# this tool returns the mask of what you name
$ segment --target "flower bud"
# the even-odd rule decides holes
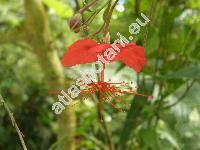
[[[80,13],[76,14],[69,20],[69,25],[70,29],[74,31],[76,33],[78,33],[80,30],[80,28],[82,24],[82,17]]]

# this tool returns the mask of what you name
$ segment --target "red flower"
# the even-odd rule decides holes
[[[112,48],[111,44],[100,44],[95,41],[96,40],[87,39],[85,40],[79,40],[72,44],[65,53],[63,59],[62,58],[62,63],[65,67],[69,67],[74,66],[80,64],[82,64],[94,62],[98,60],[97,55],[103,55],[107,48]],[[125,45],[125,47],[123,47],[119,44],[117,44],[117,46],[120,50],[120,52],[114,51],[117,53],[115,57],[111,62],[118,60],[120,60],[126,65],[134,69],[135,71],[140,72],[142,68],[146,63],[145,53],[144,52],[144,48],[135,44],[136,43],[131,42],[131,43]]]

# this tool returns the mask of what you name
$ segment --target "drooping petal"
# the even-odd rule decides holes
[[[104,55],[104,53],[106,49],[111,47],[111,44],[98,44],[98,45],[93,47],[88,50],[88,57],[92,57],[90,58],[95,57],[93,58],[96,62],[98,59],[98,57],[96,56],[100,55]]]
[[[142,46],[138,46],[130,43],[131,44],[129,44],[125,47],[121,48],[120,54],[119,52],[118,55],[118,60],[120,60],[126,65],[134,69],[135,71],[140,72],[143,67],[146,63],[146,59],[144,49]]]
[[[96,57],[92,56],[94,57],[88,57],[88,50],[93,47],[99,44],[94,40],[87,39],[85,40],[79,40],[74,43],[68,48],[63,57],[61,63],[62,61],[63,66],[68,67],[75,66],[75,65],[88,63],[96,61]]]
[[[99,44],[94,40],[86,39],[88,40],[79,40],[77,41],[69,47],[62,60],[62,64],[67,67],[69,67],[80,64],[84,64],[94,62],[98,60],[97,55],[103,55],[105,51],[109,48],[113,48],[111,44]],[[146,59],[144,49],[142,46],[137,46],[136,43],[131,42],[123,47],[119,44],[115,45],[121,50],[118,53],[116,49],[117,54],[116,56],[111,62],[118,60],[121,60],[124,64],[134,69],[135,71],[140,72],[143,67],[146,63]]]

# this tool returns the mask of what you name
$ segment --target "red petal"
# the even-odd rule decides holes
[[[109,48],[111,48],[111,44],[98,44],[96,41],[88,39],[89,40],[79,40],[77,41],[69,47],[67,52],[65,53],[63,58],[62,60],[62,64],[67,67],[70,67],[75,65],[89,63],[93,62],[97,60],[97,55],[103,55],[104,51]],[[132,68],[138,72],[140,72],[143,67],[146,63],[145,53],[144,52],[144,48],[140,46],[137,46],[134,42],[130,43],[124,47],[123,47],[119,44],[116,45],[119,47],[120,51],[112,61],[121,60],[123,63]]]
[[[131,43],[126,46],[127,47],[121,48],[120,54],[119,52],[118,55],[118,60],[120,60],[125,64],[130,67],[134,69],[135,71],[140,72],[143,67],[146,63],[146,59],[144,51],[144,48],[142,46],[138,46],[133,43]]]
[[[75,65],[88,63],[96,61],[96,57],[92,56],[94,57],[88,57],[88,49],[89,49],[99,44],[94,40],[86,39],[88,40],[79,40],[72,44],[65,53],[63,58],[62,60],[62,64],[66,67],[70,67]]]

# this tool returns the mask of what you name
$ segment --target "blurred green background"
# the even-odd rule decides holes
[[[154,96],[153,100],[149,101],[143,98],[132,95],[122,97],[128,102],[133,104],[131,109],[126,112],[120,112],[114,109],[108,104],[104,104],[106,125],[109,131],[114,149],[127,150],[200,150],[200,144],[200,62],[200,0],[120,0],[116,8],[113,13],[109,30],[112,43],[117,37],[117,31],[128,38],[130,35],[128,28],[131,23],[135,22],[136,18],[141,18],[140,13],[143,13],[149,17],[151,21],[147,26],[141,28],[140,34],[135,35],[133,40],[139,45],[143,45],[145,48],[147,63],[140,74],[118,62],[108,65],[106,72],[106,79],[111,79],[117,81],[133,81],[137,86],[139,92]],[[56,95],[49,95],[47,90],[62,89],[66,86],[69,87],[80,75],[81,72],[91,68],[91,64],[82,65],[70,68],[62,68],[60,61],[67,47],[77,40],[90,33],[93,33],[99,29],[103,23],[103,14],[106,10],[105,6],[90,24],[79,33],[75,33],[69,29],[67,22],[78,10],[87,4],[90,0],[0,0],[0,92],[6,102],[12,111],[21,131],[23,132],[25,141],[28,149],[39,150],[54,149],[69,150],[73,149],[88,150],[100,150],[109,149],[109,140],[107,139],[105,127],[99,119],[97,106],[92,97],[73,108],[67,108],[65,113],[60,116],[55,115],[51,108],[54,101],[58,101]],[[22,149],[21,145],[16,132],[5,109],[1,105],[0,110],[0,149],[5,150]],[[83,14],[83,20],[85,20],[96,11],[103,7],[108,0],[100,0]],[[92,38],[100,40],[103,36],[100,34]]]

